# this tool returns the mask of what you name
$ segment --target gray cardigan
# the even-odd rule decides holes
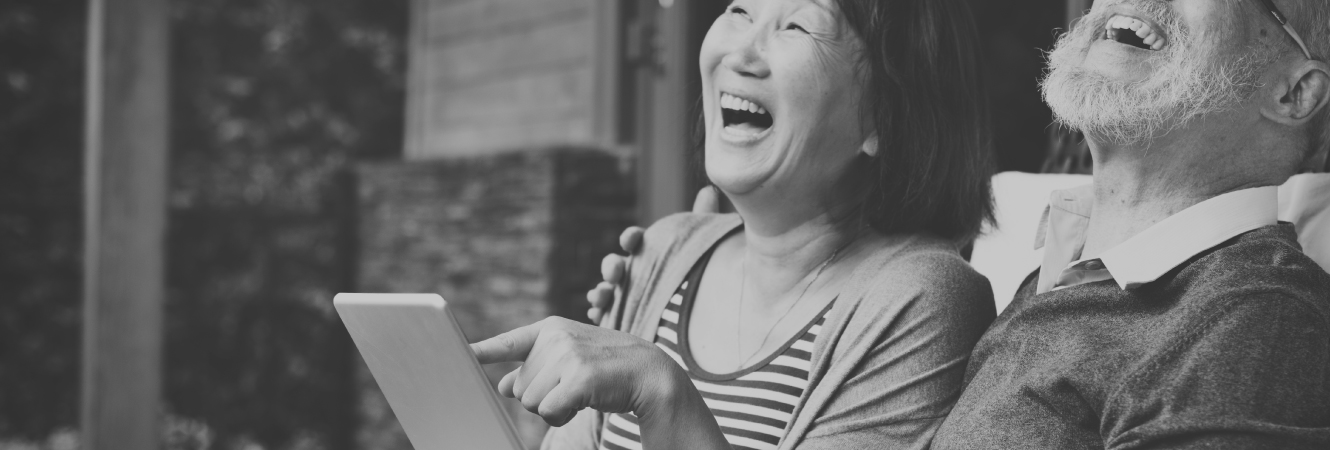
[[[892,237],[892,243],[865,259],[844,284],[813,346],[810,386],[801,397],[779,449],[924,449],[959,395],[969,353],[996,315],[989,283],[959,256],[952,242],[923,235]],[[663,218],[646,231],[641,252],[632,257],[626,293],[603,324],[654,341],[658,323],[670,297],[702,254],[743,223],[736,214],[684,214]],[[542,449],[590,450],[598,447],[605,416],[588,408],[563,427],[551,429],[543,442]]]

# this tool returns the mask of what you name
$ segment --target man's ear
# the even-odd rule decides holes
[[[877,155],[879,148],[879,141],[877,133],[873,132],[862,144],[859,151],[869,156],[873,157]]]
[[[1320,61],[1306,60],[1301,63],[1285,78],[1275,83],[1272,94],[1278,97],[1273,105],[1263,110],[1263,115],[1270,120],[1289,126],[1300,126],[1317,118],[1319,113],[1330,103],[1330,66]]]

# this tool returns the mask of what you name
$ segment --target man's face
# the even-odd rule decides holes
[[[1201,117],[1238,108],[1257,90],[1259,78],[1284,49],[1267,47],[1251,33],[1251,19],[1262,19],[1247,0],[1098,0],[1090,13],[1062,37],[1049,55],[1050,70],[1042,85],[1044,97],[1060,122],[1100,140],[1131,146],[1142,146]]]

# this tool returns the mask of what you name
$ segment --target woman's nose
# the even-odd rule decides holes
[[[726,68],[744,76],[759,78],[764,78],[770,75],[770,69],[765,58],[765,45],[764,38],[757,32],[750,31],[739,37],[739,42],[722,58],[722,63]]]

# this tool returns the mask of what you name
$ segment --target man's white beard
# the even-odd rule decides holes
[[[1235,60],[1217,61],[1214,52],[1206,51],[1195,34],[1184,28],[1164,11],[1143,4],[1140,9],[1163,28],[1170,43],[1155,57],[1153,74],[1141,81],[1120,81],[1082,68],[1081,64],[1089,47],[1104,31],[1104,25],[1111,15],[1103,11],[1083,19],[1069,32],[1062,36],[1049,56],[1049,72],[1041,84],[1043,96],[1059,123],[1094,137],[1124,146],[1147,146],[1149,142],[1208,114],[1232,109],[1250,97],[1257,88],[1260,74],[1273,60],[1273,56],[1259,57],[1257,50]]]

